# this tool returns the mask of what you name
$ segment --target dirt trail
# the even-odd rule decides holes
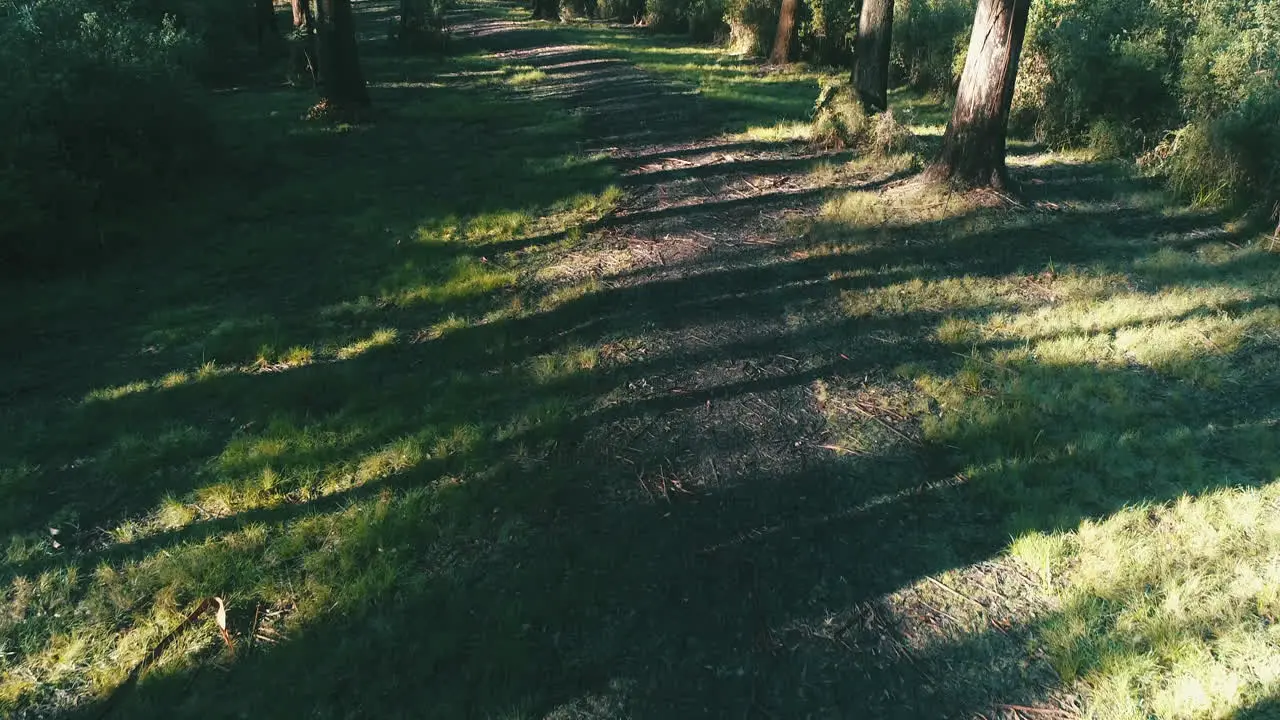
[[[628,190],[621,207],[544,277],[559,282],[593,279],[600,284],[579,336],[597,344],[606,367],[599,407],[554,465],[582,470],[601,504],[595,519],[566,518],[565,538],[595,531],[632,551],[608,561],[629,567],[616,599],[602,603],[603,627],[635,643],[599,671],[629,680],[554,710],[554,717],[804,717],[969,717],[1004,680],[972,681],[988,664],[958,671],[952,665],[969,647],[907,648],[939,640],[937,620],[918,616],[919,629],[899,625],[914,609],[897,607],[889,596],[914,577],[954,565],[959,558],[913,557],[914,537],[921,523],[945,521],[948,498],[937,461],[910,444],[876,457],[835,456],[819,401],[820,381],[855,382],[884,371],[904,348],[925,340],[886,328],[883,342],[867,342],[877,328],[848,321],[837,310],[839,294],[857,284],[833,282],[834,265],[808,256],[796,221],[813,215],[832,191],[879,187],[893,179],[889,174],[817,180],[805,171],[823,157],[803,143],[744,142],[716,133],[714,111],[694,95],[590,44],[541,44],[539,32],[519,23],[482,21],[458,27],[514,64],[534,66],[548,76],[528,93],[557,98],[585,119],[584,149],[608,152]],[[577,647],[565,662],[599,663],[591,651]],[[998,637],[1018,663],[1017,638]],[[1022,682],[1010,671],[1007,686]],[[1000,582],[998,568],[983,569]]]

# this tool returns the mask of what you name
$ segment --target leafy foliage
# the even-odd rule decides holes
[[[15,210],[0,215],[0,261],[6,263],[62,263],[103,241],[101,222],[131,198],[152,197],[170,181],[194,170],[207,155],[214,133],[189,82],[189,69],[199,62],[200,42],[170,14],[155,22],[85,0],[41,0],[27,5],[6,0],[0,4],[0,62],[7,70],[0,92],[0,203]]]
[[[1280,115],[1280,2],[1231,0],[1168,1],[1164,0],[1050,0],[1035,5],[1028,33],[1028,53],[1021,71],[1015,109],[1024,128],[1053,146],[1086,143],[1105,154],[1129,155],[1147,148],[1146,166],[1170,179],[1172,186],[1186,197],[1202,203],[1219,204],[1274,194],[1280,167],[1274,149],[1275,129]]]
[[[963,58],[974,13],[974,3],[967,0],[899,0],[895,4],[895,13],[891,54],[894,71],[900,83],[922,90],[951,90],[955,85],[963,65]]]

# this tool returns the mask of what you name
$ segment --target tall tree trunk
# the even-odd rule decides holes
[[[316,49],[315,32],[315,23],[311,7],[311,0],[291,0],[292,19],[294,31],[291,46],[291,75],[296,78],[310,77],[313,87],[318,82],[319,66]],[[298,82],[295,78],[292,82]]]
[[[553,21],[559,20],[559,0],[534,0],[533,5],[533,19],[539,19]]]
[[[868,112],[877,112],[886,110],[888,106],[888,86],[894,0],[863,0],[855,43],[855,54],[852,84],[858,98]]]
[[[1005,159],[1008,120],[1031,0],[979,0],[967,56],[952,115],[944,135],[941,153],[928,172],[931,177],[971,186],[1007,187],[1008,181]]]
[[[283,42],[276,19],[274,4],[273,0],[254,0],[256,39],[259,52],[264,55],[269,55],[279,51]]]
[[[319,0],[318,39],[322,77],[321,90],[322,104],[342,113],[369,107],[370,101],[360,65],[352,9],[350,0]]]
[[[424,31],[424,20],[421,3],[416,0],[400,0],[400,31],[403,39]]]
[[[770,62],[779,65],[787,63],[790,57],[790,48],[795,26],[795,20],[797,12],[798,0],[783,0],[779,21],[770,57]]]

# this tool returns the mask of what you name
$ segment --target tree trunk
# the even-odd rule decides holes
[[[291,45],[291,82],[297,82],[296,78],[310,77],[313,87],[318,82],[319,68],[316,49],[315,32],[315,21],[312,13],[310,0],[291,0],[294,33]]]
[[[254,0],[256,38],[259,52],[264,55],[270,55],[280,50],[283,42],[276,19],[274,4],[273,0]]]
[[[533,5],[533,18],[542,20],[559,21],[559,0],[534,0]]]
[[[424,30],[424,21],[421,3],[416,0],[401,0],[400,7],[400,32],[404,38],[410,37]]]
[[[967,56],[953,112],[945,133],[940,155],[928,172],[931,177],[969,186],[1007,187],[1008,181],[1005,160],[1007,125],[1031,0],[979,0]]]
[[[888,108],[888,85],[894,0],[863,0],[855,43],[855,54],[852,84],[858,98],[868,112],[881,112]]]
[[[360,65],[352,9],[350,0],[319,0],[318,41],[322,76],[321,91],[322,104],[338,112],[348,112],[368,107],[370,102]]]
[[[795,21],[797,12],[798,0],[783,0],[778,26],[770,57],[770,62],[777,65],[785,64],[789,61],[791,41],[794,33]]]

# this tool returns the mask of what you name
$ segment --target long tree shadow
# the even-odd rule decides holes
[[[963,363],[929,335],[943,313],[827,323],[752,341],[572,373],[512,399],[501,396],[529,381],[520,376],[462,384],[472,402],[438,417],[414,416],[404,401],[435,385],[437,357],[478,371],[475,358],[425,347],[357,357],[348,366],[299,371],[298,397],[329,387],[334,404],[299,411],[351,425],[372,414],[400,416],[364,449],[428,423],[448,428],[465,423],[467,415],[519,418],[555,398],[585,398],[567,413],[504,439],[489,433],[451,469],[485,468],[457,489],[436,486],[443,467],[427,462],[355,495],[384,494],[376,519],[341,530],[357,564],[389,552],[397,575],[379,591],[350,595],[283,644],[240,661],[229,676],[155,674],[128,696],[119,712],[232,716],[248,708],[269,714],[422,714],[457,717],[552,713],[644,717],[797,714],[835,710],[889,717],[961,716],[1028,690],[1013,678],[961,687],[931,682],[935,668],[962,662],[978,668],[990,637],[886,661],[873,638],[863,647],[825,630],[866,613],[878,598],[919,578],[984,561],[1000,551],[1012,531],[1065,529],[1137,502],[1160,502],[1182,494],[1269,481],[1280,473],[1280,455],[1264,441],[1277,410],[1274,381],[1261,374],[1242,385],[1165,395],[1159,374],[1081,364],[1022,366],[1006,395],[1032,386],[1052,404],[953,429],[918,449],[903,444],[867,457],[835,458],[812,447],[825,430],[807,411],[812,382],[845,383],[896,363],[915,362],[946,370]],[[653,330],[705,325],[716,316],[794,308],[797,297],[753,297],[745,289],[788,280],[763,272],[725,281],[696,275],[660,288],[607,290],[505,330],[508,367],[526,356]],[[828,358],[833,343],[860,348],[842,363],[821,362],[782,373],[762,363],[760,378],[696,387],[654,388],[650,395],[611,405],[610,391],[652,377],[674,378],[722,361],[762,360],[779,352]],[[331,512],[330,501],[247,514],[240,528],[264,522],[286,534],[301,519]],[[988,235],[984,239],[1006,266],[969,255],[973,245],[957,242],[951,272],[1003,272],[1017,266]],[[257,386],[285,381],[270,375],[235,380],[253,386],[228,397],[260,397],[293,408],[293,400]],[[184,551],[215,567],[235,547],[208,544]],[[323,677],[286,697],[275,691],[282,682]],[[894,344],[868,340],[894,325],[904,336]],[[1115,440],[1085,443],[1077,416],[1089,416],[1089,435]],[[242,581],[214,576],[208,587],[238,587]],[[845,288],[835,283],[812,292],[829,299]],[[965,482],[926,485],[966,470]],[[1089,449],[1061,456],[1050,451],[1083,443]],[[980,318],[997,308],[967,307],[964,312]],[[405,496],[385,496],[390,488],[419,488]],[[512,453],[515,445],[544,448],[542,453]],[[1267,344],[1238,351],[1275,353]],[[1099,405],[1122,395],[1129,404]],[[489,340],[458,347],[493,348]]]
[[[1215,264],[1147,261],[1220,241],[1213,215],[1166,216],[1160,208],[1071,207],[1056,213],[980,210],[925,223],[844,228],[815,223],[809,239],[737,250],[731,267],[717,251],[674,268],[643,268],[603,278],[594,290],[554,301],[546,288],[511,288],[380,305],[354,302],[371,288],[308,275],[352,262],[409,268],[375,280],[395,287],[439,284],[460,256],[478,256],[517,241],[423,244],[375,253],[363,244],[254,292],[244,307],[214,304],[206,314],[243,320],[254,307],[294,307],[296,322],[273,331],[283,347],[331,334],[346,342],[385,327],[400,341],[359,345],[323,362],[161,383],[58,410],[54,430],[21,447],[41,466],[6,469],[4,527],[14,533],[5,576],[75,576],[105,647],[159,595],[175,607],[211,594],[230,601],[240,644],[232,657],[205,642],[182,663],[161,664],[108,707],[101,698],[65,715],[232,717],[531,717],[969,717],[998,703],[1037,702],[1058,682],[1038,666],[992,673],[995,657],[1019,653],[1037,623],[920,648],[905,648],[883,597],[925,577],[972,567],[999,555],[1015,533],[1071,528],[1134,504],[1274,481],[1280,474],[1280,447],[1270,441],[1280,404],[1275,373],[1233,373],[1217,386],[1190,371],[1236,366],[1274,367],[1276,340],[1260,333],[1229,346],[1209,341],[1153,366],[1028,357],[1003,366],[988,359],[1035,341],[1073,340],[1076,329],[952,337],[939,331],[960,318],[974,328],[1017,326],[1006,316],[1059,306],[962,293],[930,305],[860,311],[859,299],[903,294],[912,283],[993,282],[1039,273],[1049,261],[1130,277],[1150,290],[1255,287],[1278,269],[1273,255]],[[501,111],[483,100],[455,115],[443,141],[403,132],[412,111],[387,123],[388,135],[326,149],[325,163],[358,166],[347,211],[385,189],[388,206],[411,207],[423,152],[445,154],[440,143],[487,146],[470,117]],[[835,411],[840,393],[895,383],[958,389],[919,414],[931,416],[877,446],[844,453]],[[1096,330],[1112,333],[1198,318],[1251,316],[1275,297],[1199,304]],[[83,531],[58,535],[76,554],[22,550],[18,531],[53,511],[70,512]],[[530,176],[517,185],[521,202],[540,207],[606,180],[591,167],[551,188]],[[1066,182],[1070,172],[1052,168],[1026,173],[1049,201],[1088,203],[1108,196],[1103,189]],[[495,28],[468,41],[487,48],[543,48],[551,31]],[[273,637],[255,634],[258,602],[284,613],[290,596],[307,598],[289,625]],[[159,506],[173,515],[126,538],[92,530]],[[510,207],[508,201],[470,190],[441,204],[467,216]],[[372,147],[406,159],[396,182],[375,179],[383,166],[355,162]],[[51,612],[31,615],[24,637],[55,635],[66,624]],[[410,333],[454,314],[486,318],[409,341]],[[456,175],[460,187],[487,188],[495,165]],[[323,218],[289,248],[263,248],[265,258],[286,257],[323,230]],[[174,365],[165,357],[124,365],[134,378]],[[635,130],[619,104],[597,131]],[[421,210],[404,211],[388,235],[406,234]],[[587,98],[567,77],[558,101]],[[816,253],[835,233],[844,239],[841,253]],[[388,104],[419,89],[383,88]],[[675,115],[670,137],[691,137]],[[521,311],[487,317],[514,302]]]

